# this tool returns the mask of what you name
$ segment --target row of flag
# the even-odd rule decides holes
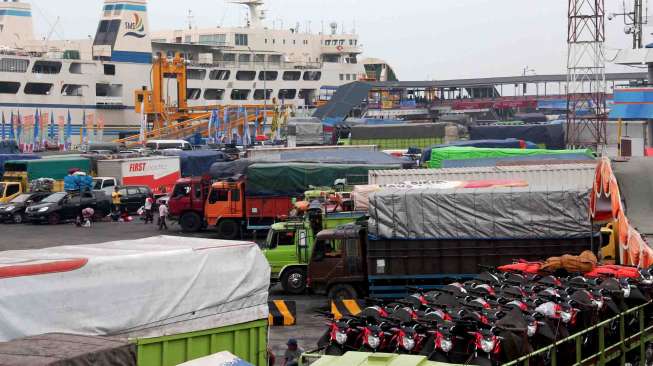
[[[249,121],[249,117],[247,108],[240,107],[234,108],[233,112],[227,107],[225,107],[222,116],[222,121],[220,118],[220,114],[217,110],[213,110],[209,120],[208,131],[209,138],[219,141],[229,138],[234,135],[241,141],[244,146],[249,146],[253,144],[249,123],[244,123],[241,131],[232,127],[231,131],[227,131],[230,126],[230,118],[237,120],[244,118],[245,121]],[[272,139],[277,140],[281,139],[280,132],[282,124],[287,123],[290,111],[289,107],[282,111],[276,106],[271,128],[272,134]],[[255,111],[255,135],[262,133],[266,126],[260,126],[260,121],[265,121],[266,117],[265,110],[262,116],[257,108]]]
[[[69,110],[66,116],[57,116],[55,121],[55,114],[42,111],[37,109],[35,114],[21,115],[20,110],[15,113],[11,111],[8,119],[3,110],[0,118],[0,141],[15,141],[23,152],[35,152],[47,147],[57,146],[61,150],[67,150],[71,149],[72,125],[72,118]],[[96,122],[94,114],[87,114],[84,110],[82,120],[80,134],[82,144],[92,143],[96,140],[102,140],[104,127],[104,119],[99,115]]]

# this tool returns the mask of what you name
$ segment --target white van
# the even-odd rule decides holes
[[[145,147],[151,150],[156,151],[160,151],[164,150],[173,149],[188,151],[193,149],[192,145],[188,142],[184,140],[148,140],[145,145]]]

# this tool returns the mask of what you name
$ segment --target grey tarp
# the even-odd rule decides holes
[[[324,144],[324,133],[322,125],[318,119],[317,123],[313,122],[290,121],[288,124],[288,135],[295,136],[297,146],[316,145],[320,145]]]
[[[496,187],[494,188],[428,188],[406,189],[388,188],[371,195],[369,229],[370,235],[380,238],[395,239],[552,239],[589,237],[591,228],[588,211],[589,190],[575,190],[558,187],[547,190],[525,187],[514,188]]]
[[[239,159],[233,161],[223,162],[219,162],[215,163],[210,167],[209,174],[212,179],[224,179],[229,178],[240,175],[246,175],[249,166],[254,163],[252,160],[246,159]]]
[[[164,156],[179,156],[180,160],[181,173],[182,177],[202,176],[208,174],[212,165],[217,162],[224,162],[229,160],[229,157],[223,152],[208,150],[184,151],[173,151],[164,151]]]
[[[565,149],[565,135],[563,123],[547,123],[545,124],[502,125],[474,126],[470,127],[470,140],[501,139],[512,138],[521,139],[544,145],[549,149]]]
[[[444,137],[446,124],[442,123],[403,123],[405,124],[381,125],[373,125],[353,126],[351,129],[351,138],[357,140],[386,139],[400,139],[417,138]]]
[[[125,366],[136,366],[136,346],[133,344],[103,337],[74,335],[58,333],[51,333],[18,339],[8,342],[0,343],[0,365],[7,366],[79,366],[102,365]]]
[[[619,188],[622,198],[625,202],[626,215],[633,226],[643,235],[649,237],[653,236],[653,158],[633,158],[627,162],[615,162],[612,164],[618,181]]]

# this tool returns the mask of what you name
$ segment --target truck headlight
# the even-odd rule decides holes
[[[45,212],[49,210],[49,207],[43,207],[38,210],[39,213]]]
[[[368,335],[367,338],[367,344],[373,349],[377,349],[380,345],[380,339],[378,336],[372,335]]]
[[[415,342],[413,338],[409,337],[404,337],[402,340],[402,345],[405,350],[410,351],[415,347]]]
[[[346,333],[344,332],[336,332],[335,339],[338,344],[343,345],[347,342],[348,337]]]

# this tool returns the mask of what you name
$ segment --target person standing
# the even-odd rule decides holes
[[[122,195],[119,190],[119,187],[116,186],[111,196],[112,197],[112,201],[113,211],[116,212],[121,213],[121,201]]]
[[[154,201],[152,194],[149,194],[145,201],[144,207],[145,217],[145,224],[152,223],[153,223],[153,214],[152,212]]]
[[[300,356],[301,356],[304,351],[299,347],[296,339],[292,338],[287,341],[287,350],[285,351],[284,358],[282,366],[298,366]]]
[[[166,204],[162,202],[159,207],[159,230],[164,230],[162,229],[168,230],[166,220],[168,213],[168,208]]]

